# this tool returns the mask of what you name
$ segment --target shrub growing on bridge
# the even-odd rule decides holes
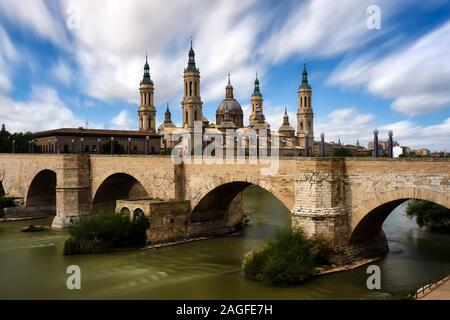
[[[81,219],[69,229],[71,236],[65,243],[64,250],[64,255],[79,254],[94,254],[111,252],[115,248],[135,247],[145,245],[146,241],[146,230],[149,226],[149,219],[145,216],[136,216],[132,219],[125,215],[106,213],[101,213]]]
[[[331,252],[326,242],[321,239],[308,239],[301,230],[294,231],[290,228],[280,230],[276,235],[275,239],[267,241],[265,245],[258,250],[252,252],[244,259],[244,274],[247,279],[261,281],[266,284],[271,285],[283,286],[299,284],[309,278],[315,272],[315,268],[320,265],[327,264],[327,257]]]

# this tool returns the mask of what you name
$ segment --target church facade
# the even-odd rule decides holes
[[[248,121],[248,125],[244,126],[244,114],[240,103],[234,96],[230,75],[228,73],[228,82],[225,88],[224,98],[219,104],[215,113],[215,123],[210,122],[203,115],[202,109],[200,72],[196,65],[194,52],[191,40],[191,45],[188,55],[188,63],[183,75],[183,86],[184,94],[181,102],[182,126],[177,128],[172,121],[170,110],[166,107],[164,122],[157,129],[154,123],[155,115],[155,109],[153,105],[153,95],[154,91],[153,82],[146,80],[150,79],[147,60],[144,69],[144,76],[140,86],[141,102],[138,113],[139,129],[155,132],[162,136],[161,143],[161,148],[167,152],[178,145],[180,141],[177,137],[188,132],[192,132],[196,121],[202,123],[202,131],[205,136],[211,136],[224,135],[224,148],[226,141],[225,133],[233,132],[237,135],[243,136],[251,130],[260,135],[265,134],[272,139],[278,139],[279,147],[279,154],[289,156],[305,155],[309,156],[317,155],[320,143],[314,141],[314,116],[312,104],[312,88],[308,81],[308,75],[305,63],[303,68],[302,79],[297,92],[298,101],[296,119],[297,133],[291,124],[286,109],[283,118],[283,122],[278,131],[271,131],[270,125],[266,120],[264,114],[264,102],[257,73],[254,83],[254,88],[250,98],[251,110]],[[141,121],[148,122],[148,127],[141,125]],[[143,98],[143,94],[148,96],[147,100]]]

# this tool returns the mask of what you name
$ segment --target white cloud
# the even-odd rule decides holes
[[[46,130],[51,128],[72,127],[77,127],[85,125],[81,120],[77,119],[70,109],[68,109],[60,99],[56,91],[48,87],[42,86],[33,86],[31,94],[27,101],[15,101],[8,97],[0,95],[0,117],[10,131],[35,131]]]
[[[294,55],[306,57],[326,57],[333,56],[364,45],[368,42],[383,33],[379,31],[369,30],[365,24],[369,16],[366,11],[369,5],[375,4],[373,0],[353,0],[339,1],[317,0],[315,1],[307,1],[300,5],[290,8],[285,21],[280,28],[274,30],[266,43],[261,47],[261,51],[269,61],[273,60],[277,62]],[[375,1],[381,8],[383,22],[398,10],[398,5],[390,1]]]
[[[340,85],[344,87],[363,87],[376,96],[393,99],[392,108],[406,115],[414,115],[432,112],[450,106],[450,61],[448,51],[450,47],[450,20],[439,27],[418,39],[413,43],[385,56],[378,60],[368,56],[364,56],[355,61],[343,65],[337,68],[330,77],[329,84]]]
[[[360,143],[365,143],[369,141],[374,127],[373,126],[374,115],[369,113],[367,114],[360,113],[357,108],[353,107],[354,108],[348,108],[338,109],[332,112],[325,119],[317,119],[315,122],[315,136],[319,137],[321,132],[324,132],[326,141],[333,141],[337,142],[339,138],[343,144],[355,144],[357,139],[359,139]]]
[[[54,78],[66,86],[70,85],[72,81],[72,72],[67,63],[60,59],[57,62],[53,67],[51,71],[52,74]]]
[[[316,122],[315,134],[317,139],[321,132],[325,132],[325,140],[338,142],[339,137],[342,143],[349,144],[355,144],[358,138],[361,145],[367,146],[368,142],[373,141],[373,131],[376,127],[379,131],[379,140],[386,140],[388,136],[388,131],[392,130],[394,134],[394,140],[397,140],[403,146],[409,146],[413,148],[428,148],[434,151],[445,149],[450,150],[450,118],[448,118],[441,123],[429,125],[422,125],[410,120],[403,120],[391,123],[382,122],[370,113],[361,113],[356,107],[339,109],[332,112],[325,118],[319,119]]]
[[[0,14],[11,21],[20,24],[21,26],[42,37],[48,39],[59,46],[67,48],[69,42],[65,33],[65,29],[64,22],[60,19],[54,17],[58,14],[58,8],[53,8],[44,1],[42,0],[23,0],[19,1],[13,0],[2,0],[0,3]]]
[[[126,130],[135,129],[136,123],[136,119],[130,117],[129,112],[128,110],[123,110],[117,114],[110,122],[110,126],[108,126],[112,129],[121,129]]]

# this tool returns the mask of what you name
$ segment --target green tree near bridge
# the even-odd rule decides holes
[[[406,209],[406,215],[411,219],[415,218],[416,223],[421,227],[425,226],[434,229],[443,231],[450,232],[450,209],[435,203],[423,200],[411,199],[413,200],[409,200]]]
[[[26,153],[30,152],[30,141],[34,141],[34,135],[30,132],[21,132],[11,133],[3,127],[0,131],[0,153],[12,153],[12,145],[14,140],[14,148],[16,153]],[[40,146],[34,145],[34,152],[38,153],[41,152]]]
[[[317,267],[328,264],[328,257],[332,251],[325,240],[318,238],[313,239],[307,238],[301,230],[294,231],[290,228],[278,230],[275,239],[267,241],[263,247],[248,254],[244,260],[243,268],[245,277],[250,280],[260,281],[268,285],[275,286],[282,286],[295,285],[303,282],[312,276],[316,271]]]

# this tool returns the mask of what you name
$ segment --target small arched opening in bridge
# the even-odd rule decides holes
[[[138,208],[136,208],[133,212],[133,219],[139,219],[143,217],[144,215],[144,211],[142,209]]]
[[[358,244],[369,243],[384,236],[383,228],[383,224],[392,212],[401,205],[406,203],[409,200],[414,200],[412,199],[429,201],[450,209],[450,205],[445,201],[438,201],[439,197],[436,196],[436,194],[423,192],[424,196],[406,197],[402,197],[377,204],[373,200],[373,203],[363,206],[363,209],[352,218],[352,224],[353,228],[350,239],[350,244]],[[364,208],[369,208],[366,214],[362,215]],[[400,208],[404,211],[404,205]]]
[[[122,200],[126,199],[130,200],[148,198],[149,195],[141,183],[137,179],[130,175],[125,173],[114,173],[104,180],[97,190],[93,199],[92,208],[92,213],[105,212],[111,212],[109,213],[115,212],[116,200]]]
[[[242,181],[236,181],[223,184],[216,187],[211,190],[204,195],[193,209],[190,218],[190,223],[219,223],[214,226],[222,226],[219,221],[223,221],[227,227],[234,227],[243,223],[243,218],[249,216],[250,224],[255,224],[264,225],[266,222],[274,227],[272,231],[280,227],[289,226],[291,221],[290,211],[283,202],[270,191],[250,182]]]
[[[51,170],[46,169],[39,172],[33,179],[28,190],[26,198],[26,207],[31,209],[38,210],[42,211],[46,213],[56,214],[56,189],[57,177],[55,172]]]
[[[131,213],[129,209],[130,208],[124,207],[120,210],[120,213],[121,215],[130,217]]]

